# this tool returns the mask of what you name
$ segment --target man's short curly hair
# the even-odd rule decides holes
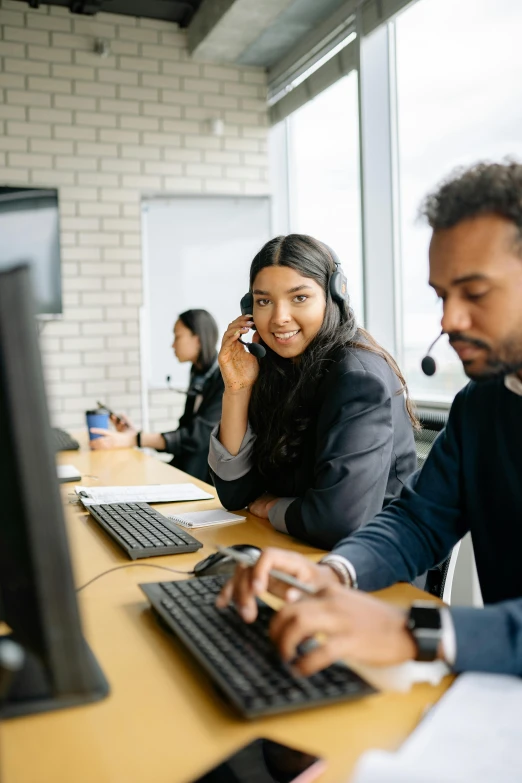
[[[489,213],[497,214],[506,218],[515,224],[522,240],[522,165],[512,160],[505,163],[496,163],[480,162],[470,167],[457,169],[430,194],[424,200],[420,209],[420,215],[425,217],[433,230],[448,229],[469,218]]]

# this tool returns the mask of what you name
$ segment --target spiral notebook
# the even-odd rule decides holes
[[[197,528],[229,523],[245,521],[245,517],[236,515],[229,512],[222,508],[210,510],[184,513],[176,515],[166,515],[168,519],[185,528]]]

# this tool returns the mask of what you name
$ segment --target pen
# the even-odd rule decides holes
[[[279,580],[286,584],[296,588],[302,592],[310,595],[314,595],[318,592],[315,587],[306,584],[298,580],[292,576],[284,572],[277,569],[271,569],[269,572],[270,576]],[[216,548],[219,552],[230,557],[238,563],[248,566],[253,566],[257,560],[249,555],[224,546],[217,545]]]

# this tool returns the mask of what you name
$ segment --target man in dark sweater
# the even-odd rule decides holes
[[[286,590],[289,603],[274,619],[271,632],[285,659],[292,659],[300,642],[320,631],[327,636],[324,644],[301,657],[297,665],[304,674],[311,673],[346,655],[366,663],[392,664],[411,659],[443,658],[456,671],[476,670],[522,675],[522,440],[522,165],[479,164],[448,181],[426,200],[423,211],[433,231],[430,247],[430,284],[443,302],[442,327],[460,358],[470,382],[455,398],[445,430],[439,435],[422,470],[412,474],[400,496],[361,529],[343,541],[317,565],[296,554],[267,549],[254,569],[239,571],[219,599],[222,604],[233,596],[246,621],[252,621],[256,613],[253,597],[267,587],[269,568],[279,568],[317,587],[318,596],[292,603],[301,594]],[[415,606],[406,614],[346,585],[370,592],[400,581],[412,581],[416,576],[446,559],[453,546],[470,530],[485,608],[424,609]]]

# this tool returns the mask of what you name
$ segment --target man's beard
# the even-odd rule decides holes
[[[473,372],[470,365],[468,368],[465,361],[462,362],[464,371],[469,378],[478,382],[488,380],[495,377],[510,375],[522,371],[522,337],[518,338],[509,338],[503,343],[498,351],[494,351],[491,347],[482,341],[467,337],[459,333],[454,332],[448,334],[450,344],[453,342],[460,342],[469,344],[483,349],[487,351],[487,357],[483,368],[479,371]],[[469,365],[474,364],[470,360]]]

